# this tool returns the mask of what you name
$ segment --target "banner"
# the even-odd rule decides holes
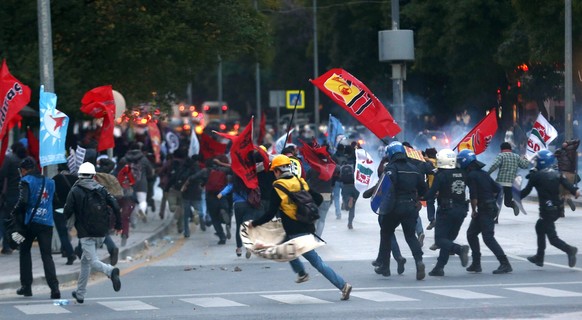
[[[327,141],[330,148],[330,153],[335,153],[338,144],[345,138],[345,134],[343,126],[341,122],[331,114],[329,116],[327,136]]]
[[[205,161],[218,155],[225,154],[227,145],[219,142],[215,140],[209,135],[203,132],[200,136],[200,153]]]
[[[180,141],[178,136],[173,132],[172,131],[168,131],[165,136],[166,145],[168,150],[168,153],[172,154],[178,149],[180,145]]]
[[[191,132],[190,145],[189,143],[188,157],[192,157],[194,155],[198,155],[200,151],[200,144],[197,137],[195,129],[196,128],[192,128]]]
[[[361,193],[371,188],[375,183],[377,175],[375,175],[376,170],[376,166],[370,154],[363,149],[355,149],[356,161],[356,166],[354,172],[354,185],[357,190]]]
[[[404,146],[406,153],[407,157],[409,158],[418,160],[422,162],[425,162],[424,156],[422,155],[422,151],[418,150],[405,146]]]
[[[160,157],[161,149],[161,135],[159,129],[157,125],[154,121],[148,121],[147,128],[148,126],[148,132],[154,154],[155,161],[156,165],[161,163],[161,155]]]
[[[467,149],[472,150],[477,155],[485,151],[491,141],[497,130],[497,120],[495,108],[493,108],[464,138],[459,142],[455,148],[459,150],[459,151]]]
[[[529,135],[526,148],[526,152],[525,156],[528,160],[532,160],[536,153],[541,150],[548,149],[548,145],[558,136],[557,130],[545,119],[541,113],[540,113],[537,118]]]
[[[87,92],[82,99],[81,111],[95,118],[103,118],[103,122],[98,143],[97,152],[106,150],[115,146],[113,133],[114,129],[115,104],[111,85],[107,85],[105,86],[97,87]]]
[[[0,106],[0,141],[2,141],[1,150],[5,150],[0,155],[0,165],[2,164],[5,156],[5,152],[8,146],[8,139],[3,138],[8,134],[10,125],[14,123],[12,120],[19,115],[20,110],[26,106],[30,100],[31,92],[30,88],[22,83],[12,75],[10,73],[5,58],[0,69],[0,97],[2,100],[2,106]]]
[[[248,225],[249,221],[245,221],[241,226],[239,233],[244,246],[256,255],[265,259],[281,262],[285,262],[293,260],[299,257],[305,253],[315,249],[326,244],[323,241],[318,241],[313,234],[309,234],[295,238],[282,243],[286,236],[280,219],[270,221],[260,226],[249,228]]]
[[[40,137],[39,156],[40,167],[68,162],[65,156],[65,144],[69,119],[67,115],[56,109],[57,99],[57,94],[44,91],[44,86],[41,86],[39,102],[40,120],[39,139]]]
[[[252,138],[253,117],[242,132],[237,136],[232,136],[227,134],[216,132],[215,133],[220,136],[232,140],[232,145],[230,149],[231,159],[231,167],[233,171],[244,183],[249,189],[254,189],[258,188],[258,180],[257,176],[256,163],[254,159],[254,155],[255,149]]]
[[[335,102],[341,106],[379,138],[393,137],[399,133],[401,129],[386,108],[366,86],[351,74],[340,68],[330,70],[316,79],[310,81]]]
[[[319,173],[319,178],[324,181],[328,181],[331,179],[336,168],[336,165],[327,151],[325,147],[318,146],[314,147],[307,143],[303,143],[303,144],[299,149],[304,159],[312,169]]]

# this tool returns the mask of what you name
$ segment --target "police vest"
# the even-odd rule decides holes
[[[466,188],[465,179],[465,174],[463,170],[459,169],[439,169],[437,175],[441,175],[444,179],[444,184],[440,186],[439,191],[438,198],[439,204],[461,204],[465,203],[466,197],[465,192]]]

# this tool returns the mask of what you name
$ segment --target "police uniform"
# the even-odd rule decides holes
[[[468,208],[465,191],[466,187],[465,181],[467,176],[464,170],[458,168],[452,169],[446,169],[440,168],[435,176],[432,184],[425,197],[428,203],[433,203],[436,194],[438,193],[437,200],[438,207],[436,216],[435,235],[436,244],[440,247],[440,251],[436,266],[428,275],[439,276],[445,275],[443,269],[449,259],[450,251],[460,256],[462,265],[465,267],[467,263],[468,246],[462,246],[454,242],[458,235],[460,229],[467,214]]]
[[[559,186],[564,186],[570,193],[575,194],[577,190],[560,172],[552,168],[545,169],[531,173],[527,186],[521,192],[522,198],[528,195],[534,186],[538,193],[540,217],[536,223],[535,228],[537,236],[537,244],[538,246],[536,255],[528,258],[529,261],[539,266],[543,266],[545,247],[546,249],[546,235],[550,244],[568,254],[570,268],[575,266],[577,248],[569,245],[558,237],[555,226],[555,222],[563,213],[564,207],[563,200],[560,196]]]
[[[498,210],[496,202],[496,195],[501,191],[501,187],[492,179],[488,173],[482,170],[484,164],[475,160],[468,165],[467,184],[469,188],[472,210],[472,218],[467,231],[467,239],[472,252],[472,263],[467,269],[467,271],[474,272],[481,272],[481,255],[478,234],[482,234],[483,241],[486,245],[494,254],[501,264],[498,269],[493,271],[494,275],[513,271],[503,250],[494,237],[494,221]]]
[[[421,280],[425,277],[424,265],[422,261],[422,257],[423,253],[419,242],[415,234],[415,227],[419,209],[420,209],[419,196],[423,196],[427,188],[423,175],[416,166],[408,162],[405,153],[400,151],[390,156],[390,164],[386,165],[385,174],[389,176],[393,186],[391,189],[389,201],[385,198],[381,206],[379,214],[384,215],[381,222],[381,239],[379,248],[381,265],[374,270],[377,274],[389,275],[389,260],[391,249],[391,240],[394,234],[396,227],[401,224],[407,242],[411,250],[415,260],[417,268],[417,280]]]

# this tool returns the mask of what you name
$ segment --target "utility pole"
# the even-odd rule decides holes
[[[256,57],[257,60],[255,65],[256,81],[256,111],[255,120],[258,128],[259,124],[260,126],[262,114],[261,111],[261,95],[260,68],[260,64],[258,56],[257,52]],[[254,6],[258,14],[258,0],[254,0]],[[257,134],[257,138],[258,140],[258,136]]]
[[[572,139],[573,137],[573,86],[572,63],[572,0],[565,0],[565,62],[564,67],[565,85],[564,83],[565,91],[564,95],[565,107],[565,139]]]
[[[218,90],[218,95],[217,100],[221,102],[223,101],[223,96],[222,77],[222,60],[220,55],[218,55],[218,68],[217,72]]]
[[[317,25],[317,0],[313,0],[313,31],[314,47],[313,51],[314,59],[313,64],[314,62],[314,68],[313,79],[315,79],[319,76],[318,71],[318,48]],[[318,88],[314,85],[314,121],[316,128],[316,133],[318,129],[320,120],[319,117],[319,92]]]
[[[50,5],[50,0],[38,0],[37,3],[38,27],[39,47],[40,80],[40,83],[44,85],[45,91],[55,93],[54,82],[53,63],[52,40],[51,14]],[[57,165],[49,165],[44,172],[44,176],[52,177],[57,174]]]

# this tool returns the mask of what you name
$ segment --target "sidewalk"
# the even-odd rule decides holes
[[[119,260],[117,266],[120,267],[124,260],[138,253],[146,248],[147,243],[152,243],[170,233],[176,233],[176,225],[172,213],[166,208],[165,218],[161,220],[157,212],[148,214],[148,222],[144,223],[138,219],[135,230],[130,228],[129,237],[125,246],[121,248],[121,237],[113,235],[113,239],[119,249]],[[19,257],[19,252],[15,251],[10,255],[0,255],[0,291],[9,290],[11,291],[20,288]],[[57,254],[53,253],[53,257],[60,285],[77,280],[80,270],[80,260],[78,259],[71,265],[66,265],[67,259],[62,257],[60,253]],[[38,287],[38,294],[49,290],[45,280],[43,265],[38,247],[35,242],[32,249],[33,281],[33,294],[35,294],[35,287]],[[107,249],[104,247],[97,250],[100,260],[108,263],[110,259]],[[78,242],[77,237],[72,237],[71,242],[74,248]],[[156,200],[157,209],[159,207],[159,200]]]

